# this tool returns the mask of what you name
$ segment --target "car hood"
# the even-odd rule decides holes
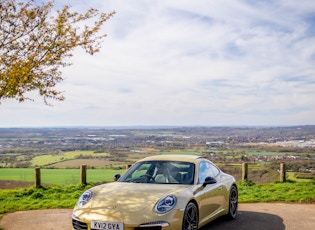
[[[99,209],[106,210],[106,209],[119,211],[138,212],[150,206],[154,206],[157,201],[164,196],[170,194],[174,194],[178,193],[188,187],[188,185],[164,184],[148,184],[136,183],[118,182],[114,182],[98,186],[90,189],[93,193],[92,198],[84,207],[78,209],[83,209],[87,208],[91,210],[95,210]]]

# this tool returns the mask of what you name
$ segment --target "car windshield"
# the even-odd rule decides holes
[[[119,180],[119,182],[147,183],[166,184],[193,184],[194,180],[194,174],[195,168],[193,163],[186,162],[172,161],[141,161],[143,162],[138,162],[131,167]]]

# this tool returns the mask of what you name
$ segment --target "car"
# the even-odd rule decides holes
[[[162,230],[166,229],[179,230],[190,230],[197,229],[207,224],[211,221],[221,216],[225,216],[231,219],[236,218],[238,207],[238,190],[234,177],[221,171],[214,163],[202,156],[190,155],[163,155],[149,156],[140,160],[135,163],[121,176],[118,174],[114,176],[116,181],[99,185],[85,191],[81,196],[73,209],[72,218],[72,225],[74,230],[92,230],[96,229],[103,230]]]

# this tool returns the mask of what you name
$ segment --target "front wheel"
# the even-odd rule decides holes
[[[229,196],[229,211],[227,215],[228,218],[231,219],[235,219],[237,215],[238,205],[238,191],[236,186],[234,184],[231,188]]]
[[[198,228],[198,210],[195,204],[191,202],[186,206],[183,219],[182,230],[197,230]]]

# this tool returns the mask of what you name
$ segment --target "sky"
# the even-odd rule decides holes
[[[197,1],[177,0],[88,0],[71,0],[66,2],[71,5],[73,10],[80,11],[93,7],[105,12],[117,11],[114,17],[107,21],[102,29],[107,35],[102,44],[101,52],[91,56],[79,48],[74,53],[74,57],[70,60],[74,65],[62,69],[64,80],[57,88],[64,91],[65,101],[49,101],[53,106],[46,106],[41,98],[34,94],[35,101],[20,103],[12,99],[0,102],[0,127],[43,127],[66,126],[241,126],[272,126],[315,125],[315,0],[265,0],[261,1],[243,0],[201,0]],[[64,5],[64,0],[55,0],[56,7]]]

